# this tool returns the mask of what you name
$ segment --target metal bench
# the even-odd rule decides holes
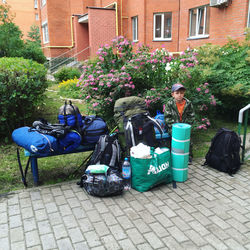
[[[21,164],[19,155],[19,151],[17,151],[18,159],[18,161],[22,177],[22,181],[25,186],[27,187],[26,177],[29,164],[31,167],[31,169],[33,177],[34,185],[37,186],[38,186],[39,182],[39,178],[38,159],[41,158],[54,156],[70,154],[75,153],[79,153],[84,152],[93,151],[95,147],[95,144],[84,144],[86,145],[81,145],[75,150],[71,152],[65,153],[52,153],[45,156],[40,156],[30,152],[24,149],[24,153],[26,157],[29,157],[27,162],[26,165],[25,169],[24,170]],[[90,157],[87,157],[82,164],[83,165],[87,162]]]

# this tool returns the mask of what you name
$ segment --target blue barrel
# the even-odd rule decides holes
[[[188,176],[188,167],[189,153],[190,139],[191,127],[189,124],[181,123],[177,123],[172,126],[172,131],[171,152],[172,165],[173,175],[173,179],[178,182],[183,182],[187,180]]]

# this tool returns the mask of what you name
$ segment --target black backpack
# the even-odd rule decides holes
[[[228,129],[224,128],[220,128],[217,132],[213,139],[212,139],[210,148],[205,157],[206,161],[205,161],[204,165],[208,165],[218,170],[229,174],[230,175],[235,174],[240,168],[241,163],[240,162],[240,154],[241,140],[237,133]]]
[[[130,153],[130,148],[137,145],[141,142],[149,146],[155,147],[158,146],[155,136],[155,131],[154,127],[158,128],[161,134],[163,133],[160,125],[158,121],[150,116],[144,99],[139,97],[133,96],[129,96],[131,97],[126,97],[116,100],[114,107],[114,117],[118,127],[119,133],[119,141],[123,151],[127,157]]]
[[[36,131],[42,134],[50,135],[55,137],[58,138],[64,138],[66,134],[70,131],[71,128],[72,127],[61,124],[52,124],[45,120],[46,119],[41,118],[40,120],[36,121],[33,122],[32,127],[28,130],[31,131]]]
[[[114,134],[110,135],[101,135],[96,145],[91,158],[87,165],[89,165],[104,164],[108,166],[113,169],[119,170],[120,172],[121,165],[120,167],[121,161],[121,156],[120,143],[119,145],[117,134]]]

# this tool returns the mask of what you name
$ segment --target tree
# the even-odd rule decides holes
[[[41,39],[39,27],[37,25],[33,25],[30,27],[30,31],[28,33],[28,37],[30,38],[29,40],[36,43],[40,46],[41,44]]]

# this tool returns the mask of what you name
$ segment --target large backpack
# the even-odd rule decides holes
[[[113,134],[111,135],[101,135],[96,145],[91,158],[88,164],[89,165],[104,164],[112,168],[120,171],[121,155],[120,145],[118,141],[117,134]]]
[[[230,175],[235,174],[239,169],[241,164],[240,161],[240,154],[241,140],[239,136],[235,132],[225,128],[220,128],[214,137],[211,142],[211,145],[205,157],[206,160],[204,164],[212,167],[220,171],[228,173]]]
[[[80,132],[81,132],[80,126],[81,128],[82,124],[82,117],[79,110],[77,106],[72,104],[71,100],[70,99],[68,104],[66,99],[64,106],[63,104],[59,109],[58,119],[60,124],[65,124],[63,125],[71,126],[71,128],[75,129]]]
[[[144,99],[134,96],[129,96],[131,97],[126,97],[118,99],[115,103],[114,108],[114,118],[117,123],[119,132],[119,141],[122,147],[123,151],[125,151],[127,156],[129,155],[129,151],[132,146],[136,146],[141,142],[148,146],[157,147],[157,142],[155,137],[155,133],[154,126],[157,126],[159,130],[163,133],[160,125],[154,118],[150,117],[148,110],[145,103]]]

